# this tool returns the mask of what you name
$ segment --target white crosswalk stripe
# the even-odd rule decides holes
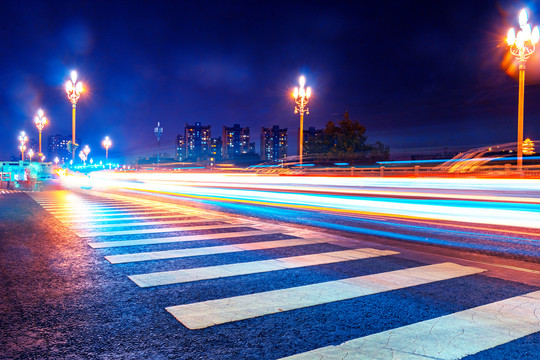
[[[448,360],[459,359],[471,355],[540,331],[540,291],[534,292],[428,320],[348,341],[338,346],[329,346],[304,353],[284,358],[288,360],[335,359],[438,359]]]
[[[143,215],[133,216],[126,216],[112,217],[108,216],[105,218],[101,217],[99,218],[87,219],[89,218],[82,219],[68,220],[63,222],[70,224],[86,223],[105,222],[117,222],[124,221],[122,222],[131,221],[141,221],[149,219],[158,219],[175,218],[179,218],[192,217],[196,215],[188,215],[186,216],[182,214],[167,214],[169,215],[141,216]],[[78,226],[77,224],[73,226]]]
[[[108,218],[114,219],[116,217],[121,217],[137,215],[158,214],[186,214],[186,212],[173,212],[169,210],[154,210],[150,211],[134,211],[124,212],[113,214],[106,214],[101,215],[93,214],[88,214],[80,215],[82,214],[64,215],[53,215],[61,221],[68,221],[77,220],[83,219],[87,221],[91,221],[91,219],[100,218],[104,216]]]
[[[234,276],[266,272],[290,269],[302,267],[335,263],[397,254],[398,252],[372,249],[357,249],[298,256],[250,262],[222,265],[202,268],[188,269],[128,276],[140,287],[146,287],[175,284],[187,282],[220,278]]]
[[[178,232],[192,231],[197,230],[207,230],[229,228],[237,228],[253,226],[253,223],[247,223],[229,224],[223,223],[221,224],[212,225],[196,226],[175,227],[167,228],[137,229],[138,230],[127,230],[109,231],[99,232],[77,233],[78,237],[91,237],[114,236],[128,235],[147,234],[159,233]],[[191,223],[204,222],[215,222],[212,220],[200,220],[196,221],[191,221]]]
[[[89,246],[96,249],[101,248],[110,248],[132,246],[150,245],[181,242],[187,242],[220,239],[231,239],[241,237],[264,235],[276,235],[281,233],[265,231],[254,230],[252,231],[247,231],[229,232],[209,234],[199,235],[178,236],[170,237],[154,238],[135,240],[103,241],[105,242],[90,242]]]
[[[183,305],[167,307],[166,310],[186,326],[191,329],[199,329],[229,322],[242,320],[265,315],[323,304],[417,285],[479,273],[485,271],[479,268],[463,266],[451,263],[444,263],[352,278],[298,287],[227,298]]]
[[[208,247],[173,250],[149,252],[105,256],[106,259],[113,264],[139,262],[146,261],[171,259],[196,256],[222,254],[236,252],[259,250],[305,245],[328,242],[330,239],[320,238],[321,239],[313,238],[309,239],[303,238],[294,239],[263,241],[248,243],[244,243],[233,245],[214,246]]]
[[[188,219],[180,220],[182,219],[163,221],[153,221],[132,223],[110,224],[97,224],[99,225],[88,224],[84,226],[76,227],[79,229],[101,229],[105,228],[126,227],[152,226],[159,225],[184,224],[203,222],[218,221],[224,221],[223,217],[209,217],[202,219]]]

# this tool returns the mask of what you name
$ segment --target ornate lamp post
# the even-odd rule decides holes
[[[20,144],[19,149],[21,152],[21,160],[24,161],[24,152],[26,149],[26,144],[28,140],[28,138],[24,131],[22,131],[19,136],[19,142]]]
[[[104,140],[102,142],[103,147],[105,147],[106,151],[106,159],[108,159],[108,150],[110,146],[111,148],[112,142],[111,140],[107,135]]]
[[[157,125],[154,130],[154,133],[157,138],[158,144],[157,165],[158,164],[159,164],[160,146],[160,137],[162,136],[163,132],[163,127],[160,127],[160,122],[158,122]]]
[[[37,113],[37,115],[34,119],[35,124],[39,132],[39,150],[38,154],[41,158],[42,154],[42,147],[41,145],[42,141],[42,131],[47,122],[47,118],[44,115],[43,109],[39,109]]]
[[[65,87],[68,98],[72,104],[72,159],[76,158],[75,157],[75,151],[78,144],[76,144],[76,135],[75,137],[76,131],[76,104],[80,96],[83,91],[83,84],[79,81],[77,83],[77,72],[72,70],[71,75],[71,80],[66,81],[66,87]]]
[[[530,56],[534,53],[536,45],[540,39],[540,34],[538,26],[535,26],[532,30],[530,24],[528,24],[528,16],[527,12],[524,8],[519,15],[519,21],[520,29],[517,34],[512,27],[508,32],[507,38],[506,40],[511,52],[516,58],[519,64],[519,86],[518,109],[518,119],[517,156],[517,171],[521,173],[522,171],[523,143],[523,124],[524,102],[524,94],[525,72],[526,62]]]
[[[29,149],[28,153],[27,153],[29,157],[30,161],[31,162],[34,155],[34,153],[33,149]]]
[[[308,86],[306,90],[304,87],[306,81],[304,76],[299,77],[299,83],[300,87],[295,87],[293,94],[293,98],[295,99],[295,107],[294,114],[300,114],[300,122],[299,145],[299,163],[301,167],[303,160],[303,121],[304,113],[309,115],[309,110],[307,106],[309,99],[311,95],[311,88]]]

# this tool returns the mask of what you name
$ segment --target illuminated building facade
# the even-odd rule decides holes
[[[275,125],[271,128],[261,128],[261,139],[261,151],[260,155],[262,161],[269,161],[281,159],[286,158],[287,154],[288,143],[287,132],[287,128],[280,129],[278,125]]]
[[[305,155],[314,153],[310,147],[310,141],[315,140],[318,138],[322,137],[323,133],[323,129],[315,129],[315,127],[310,127],[306,130],[303,130],[303,140],[304,144],[303,149],[303,154]],[[297,152],[298,154],[300,150],[299,147],[299,142],[300,140],[298,138],[298,147]]]
[[[222,149],[221,151],[223,159],[233,159],[239,156],[239,155],[253,153],[254,151],[254,143],[250,143],[250,131],[249,127],[242,127],[238,124],[234,124],[234,127],[229,127],[223,126],[222,139]]]
[[[72,153],[68,151],[67,146],[68,142],[72,140],[71,136],[65,136],[58,134],[56,135],[52,135],[48,137],[47,154],[47,159],[50,161],[56,157],[58,157],[61,161],[65,162],[69,162],[72,157]],[[80,138],[77,138],[76,141],[78,144],[82,144]]]
[[[202,126],[200,122],[196,122],[195,125],[190,125],[186,124],[185,129],[184,141],[185,143],[185,159],[189,159],[194,161],[198,161],[206,158],[210,155],[211,135],[211,126]]]
[[[186,157],[186,153],[185,140],[184,136],[178,134],[175,140],[175,160],[180,161],[184,161]]]

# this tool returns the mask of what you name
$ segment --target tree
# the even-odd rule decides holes
[[[373,163],[377,161],[386,160],[389,158],[389,147],[377,141],[374,145],[367,144],[366,128],[356,120],[352,120],[348,112],[345,112],[342,120],[337,122],[329,121],[326,125],[321,136],[309,138],[306,148],[311,155],[316,155],[317,159],[321,161],[328,160],[328,161],[343,160],[360,163]]]

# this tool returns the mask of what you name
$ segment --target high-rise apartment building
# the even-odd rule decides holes
[[[322,137],[324,129],[317,129],[314,127],[310,127],[306,130],[305,128],[303,131],[303,143],[304,141],[303,150],[303,154],[305,155],[309,154],[313,154],[313,149],[311,149],[310,144],[310,140],[315,140],[318,138]],[[300,151],[299,146],[300,142],[298,138],[297,152],[295,153],[299,154]]]
[[[260,136],[261,142],[261,151],[260,155],[262,161],[269,161],[281,159],[287,156],[288,141],[287,136],[287,128],[280,129],[278,125],[275,125],[271,128],[266,128],[262,127]]]
[[[210,147],[210,158],[211,158],[213,162],[218,162],[222,160],[222,139],[223,138],[220,137],[216,138],[211,138]]]
[[[196,122],[195,125],[188,125],[186,122],[184,139],[185,145],[185,149],[186,159],[198,161],[204,159],[210,155],[210,145],[211,133],[210,126],[202,126],[200,122]]]
[[[254,151],[254,143],[250,143],[250,131],[249,127],[242,127],[238,124],[234,124],[234,127],[229,127],[223,126],[222,139],[222,155],[223,159],[233,159],[239,156],[239,155],[253,153]]]
[[[53,161],[56,156],[62,161],[66,162],[72,159],[72,154],[68,151],[67,146],[68,142],[72,140],[72,136],[63,136],[59,134],[56,135],[52,135],[48,137],[47,153],[47,157],[48,161]],[[76,143],[81,144],[80,138],[76,138]]]
[[[175,141],[175,160],[180,161],[184,161],[186,157],[186,152],[185,139],[183,135],[178,134]]]

